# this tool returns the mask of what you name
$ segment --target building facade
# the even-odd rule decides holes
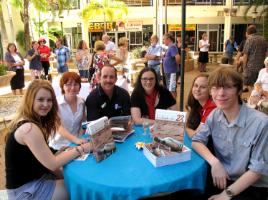
[[[54,28],[61,29],[65,36],[69,47],[76,49],[79,40],[83,39],[88,42],[89,46],[93,48],[95,40],[101,39],[105,25],[107,32],[113,41],[117,44],[119,38],[125,36],[129,38],[129,49],[142,46],[145,42],[149,42],[150,36],[154,33],[161,37],[166,32],[171,32],[175,35],[179,34],[181,29],[181,0],[123,0],[128,6],[128,14],[126,19],[103,23],[103,16],[99,16],[88,22],[84,22],[81,17],[81,12],[83,8],[90,0],[76,0],[71,10],[63,12],[60,17],[54,17],[50,14],[42,14],[41,19],[48,19],[47,28]],[[203,32],[207,32],[211,46],[210,51],[218,52],[223,50],[224,42],[233,35],[238,44],[242,41],[245,35],[245,31],[248,24],[257,23],[264,23],[256,19],[257,14],[268,5],[268,1],[264,1],[265,5],[257,10],[249,10],[247,19],[244,16],[245,10],[248,6],[251,0],[244,0],[242,6],[240,0],[186,0],[186,41],[190,49],[194,51],[198,51],[198,42]],[[9,31],[11,26],[9,25]],[[15,24],[13,27],[17,27]]]

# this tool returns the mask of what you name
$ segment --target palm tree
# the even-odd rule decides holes
[[[1,28],[0,39],[0,61],[3,60],[3,43],[4,45],[3,40],[5,38],[7,38],[7,32],[5,27],[3,14],[2,9],[2,4],[0,4],[0,24]]]
[[[261,23],[256,24],[263,27],[259,27],[263,30],[263,35],[268,41],[268,9],[267,0],[251,0],[245,10],[244,15],[246,17],[251,14],[252,14],[256,15],[254,17],[259,21],[263,20],[264,21],[260,24]],[[241,0],[240,3],[243,3],[243,1]],[[255,24],[255,21],[254,22]]]
[[[124,2],[115,0],[91,0],[89,4],[82,10],[82,17],[85,22],[87,22],[95,17],[99,15],[103,15],[104,27],[104,34],[106,31],[106,19],[108,19],[108,21],[112,21],[116,19],[121,19],[125,17],[128,13],[128,8],[126,4]]]
[[[21,19],[24,25],[25,42],[25,46],[26,50],[30,48],[30,39],[31,41],[30,34],[30,30],[29,23],[30,19],[29,12],[29,7],[31,3],[38,11],[44,12],[51,11],[53,12],[51,13],[55,13],[55,10],[58,10],[60,15],[63,9],[70,9],[74,0],[30,0],[9,0],[14,6],[20,9],[20,11]]]

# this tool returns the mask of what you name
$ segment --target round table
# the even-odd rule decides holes
[[[138,141],[143,141],[148,142],[151,140],[149,136],[142,135],[143,128],[139,126],[134,126],[135,131],[123,144],[117,143],[116,146],[116,152],[106,159],[98,163],[97,163],[91,154],[85,161],[73,161],[64,166],[64,174],[65,184],[72,200],[84,200],[88,199],[93,200],[113,200],[115,199],[130,200],[165,192],[173,192],[185,189],[194,189],[204,191],[207,168],[207,164],[202,158],[193,151],[191,155],[191,160],[173,165],[155,168],[144,155],[142,151],[135,148],[135,143]],[[191,142],[188,137],[185,137],[185,144],[189,147]]]

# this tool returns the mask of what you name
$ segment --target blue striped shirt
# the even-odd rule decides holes
[[[66,46],[62,46],[59,48],[55,49],[55,53],[57,57],[58,66],[59,68],[68,67],[64,64],[70,59],[70,51]]]

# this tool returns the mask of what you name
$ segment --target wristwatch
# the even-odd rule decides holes
[[[233,191],[228,187],[225,189],[225,191],[228,197],[233,198],[235,195]]]

